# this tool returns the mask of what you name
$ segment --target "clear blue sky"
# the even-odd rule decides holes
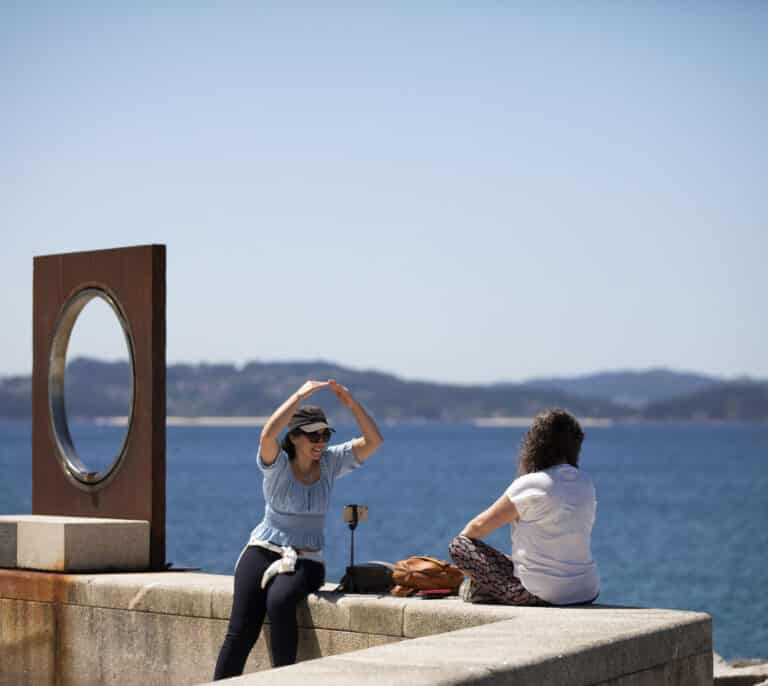
[[[0,5],[0,375],[30,372],[33,255],[149,243],[168,245],[168,362],[325,359],[414,378],[464,382],[524,379],[533,376],[663,366],[728,376],[768,376],[768,332],[765,299],[768,288],[768,2],[701,2],[467,3],[394,3],[379,9],[286,7],[281,3],[86,3],[74,10],[57,3],[5,2]],[[93,355],[118,357],[120,338],[96,328],[84,337]]]

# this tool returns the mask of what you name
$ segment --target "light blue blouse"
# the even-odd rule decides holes
[[[266,506],[263,519],[251,533],[249,545],[253,545],[256,541],[267,541],[280,546],[323,548],[325,516],[329,506],[331,493],[334,481],[361,466],[354,456],[351,440],[342,444],[330,446],[323,451],[320,462],[320,477],[318,481],[309,485],[302,483],[294,476],[287,453],[281,449],[274,463],[266,465],[259,454],[256,462],[263,474],[263,491]]]

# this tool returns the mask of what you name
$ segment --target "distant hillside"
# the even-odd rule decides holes
[[[396,376],[379,372],[354,370],[323,361],[288,363],[250,363],[241,368],[226,364],[170,364],[167,369],[167,414],[179,416],[251,416],[268,415],[308,378],[334,378],[349,386],[370,411],[381,421],[416,420],[467,421],[476,417],[529,416],[546,407],[557,405],[566,407],[578,415],[619,418],[627,416],[627,409],[598,398],[577,398],[562,392],[521,386],[466,386],[402,380]],[[128,365],[79,358],[69,364],[65,375],[67,411],[71,417],[119,416],[127,414],[129,399]],[[0,416],[17,418],[29,415],[31,386],[28,378],[0,379]],[[348,419],[348,415],[329,395],[317,397],[337,419]]]
[[[581,376],[571,377],[533,379],[525,382],[526,386],[541,389],[559,390],[573,395],[585,397],[597,397],[610,400],[615,403],[629,407],[639,409],[651,404],[678,396],[684,396],[714,385],[724,380],[704,375],[677,372],[665,369],[658,368],[644,371],[625,371],[605,372]]]
[[[645,416],[650,419],[669,420],[703,420],[768,422],[768,383],[760,382],[734,382],[716,385],[686,396],[652,404],[645,409]]]
[[[375,371],[354,370],[323,361],[288,363],[249,363],[239,370],[231,366],[216,367],[171,365],[168,371],[168,414],[190,416],[202,414],[225,415],[265,415],[270,413],[292,392],[308,378],[333,378],[350,387],[369,411],[382,420],[419,420],[464,421],[480,416],[528,416],[552,404],[566,405],[582,416],[625,417],[626,411],[612,403],[597,399],[573,398],[561,392],[512,387],[502,389],[480,386],[464,386],[402,380],[396,376]],[[325,405],[330,413],[342,419],[348,419],[346,412],[339,409],[334,400],[320,396],[319,400]]]
[[[0,417],[15,419],[22,419],[31,416],[31,377],[21,377],[17,376],[0,379]]]
[[[761,382],[719,383],[708,377],[662,370],[605,373],[571,379],[538,380],[531,383],[468,386],[404,380],[390,374],[365,370],[354,370],[324,361],[303,362],[252,362],[240,368],[230,364],[174,364],[167,367],[167,413],[171,416],[267,416],[308,378],[334,378],[349,387],[379,421],[469,421],[478,417],[529,417],[545,407],[562,406],[579,416],[615,419],[768,421],[768,384]],[[65,374],[67,411],[70,417],[122,416],[128,414],[130,391],[130,371],[127,363],[113,363],[81,358],[70,363]],[[0,378],[0,417],[22,419],[31,413],[31,381],[29,377]],[[349,421],[348,413],[339,407],[328,391],[316,397],[335,421]],[[661,398],[638,410],[627,405],[639,405],[641,398]],[[597,389],[612,394],[610,399],[598,396]],[[558,382],[562,388],[547,387]]]

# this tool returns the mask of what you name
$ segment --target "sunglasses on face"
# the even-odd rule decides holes
[[[305,432],[304,434],[310,442],[315,443],[319,443],[328,442],[331,437],[331,431],[327,429],[313,432]]]

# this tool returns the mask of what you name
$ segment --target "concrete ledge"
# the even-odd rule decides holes
[[[33,515],[1,515],[0,520],[0,567],[66,572],[76,572],[92,570],[112,571],[143,570],[149,568],[149,551],[150,545],[149,522],[134,520]]]
[[[716,686],[768,686],[768,660],[737,660],[730,664],[717,654],[713,653],[714,681]]]
[[[545,686],[580,686],[597,683],[586,681],[570,668],[565,655],[561,663],[519,665],[494,663],[478,664],[447,664],[439,662],[422,663],[417,665],[402,664],[396,661],[401,656],[390,653],[385,660],[362,662],[347,656],[332,657],[274,670],[235,678],[223,683],[244,686],[257,686],[264,683],[285,686],[311,682],[315,686],[351,686],[355,684],[373,684],[379,686],[456,686],[463,684],[498,686],[533,684]],[[711,670],[711,654],[684,658],[635,673],[600,682],[598,686],[705,686],[712,683]]]
[[[519,683],[620,686],[712,684],[711,621],[707,614],[677,611],[599,606],[556,608],[468,605],[455,598],[427,601],[418,599],[336,594],[328,585],[299,608],[299,665],[240,677],[232,683],[294,684],[307,677],[319,684],[399,684]],[[175,572],[136,574],[60,574],[0,569],[0,603],[17,625],[2,632],[2,658],[11,645],[19,656],[14,669],[35,664],[30,654],[40,655],[40,665],[57,663],[47,671],[56,675],[56,682],[26,678],[22,672],[14,672],[11,680],[3,681],[4,660],[0,658],[0,683],[71,684],[193,684],[209,681],[231,609],[233,577]],[[270,668],[268,622],[247,664],[247,672]],[[27,608],[35,611],[35,627],[22,623]],[[56,627],[46,633],[37,625],[52,622]],[[24,643],[36,637],[36,647]]]
[[[56,619],[53,605],[47,603],[29,602],[21,603],[0,598],[0,686],[28,683],[53,684],[55,676]],[[18,680],[17,675],[35,675],[35,680]]]
[[[402,642],[233,679],[232,683],[253,685],[270,684],[277,686],[306,682],[321,686],[329,685],[350,686],[361,684],[427,684],[431,685],[520,683],[583,686],[595,684],[674,684],[690,686],[712,683],[711,626],[707,615],[670,611],[651,612],[640,610],[595,607],[590,609],[524,608],[503,608],[516,613],[512,619]],[[471,615],[476,607],[453,602],[457,606]]]

